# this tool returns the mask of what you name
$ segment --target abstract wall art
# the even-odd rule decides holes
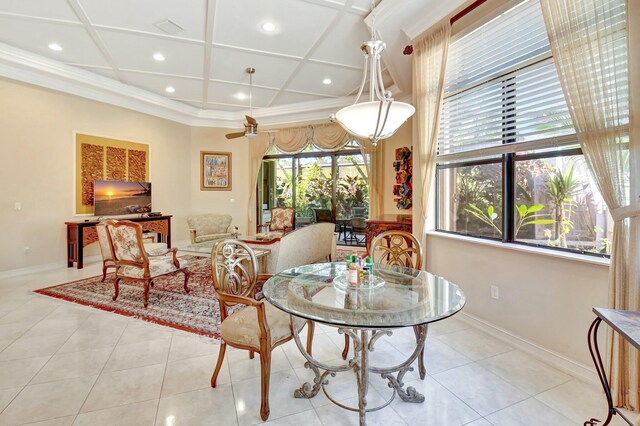
[[[75,180],[75,214],[93,214],[94,202],[94,190],[93,185],[96,180],[149,181],[149,145],[145,144],[76,133],[75,138],[76,169]]]
[[[403,210],[411,209],[412,205],[412,152],[410,147],[402,147],[395,150],[395,160],[393,164],[396,175],[395,183],[393,189],[394,201],[398,209]]]

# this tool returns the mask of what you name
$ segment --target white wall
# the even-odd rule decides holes
[[[592,365],[586,339],[588,328],[594,317],[592,306],[607,306],[608,290],[608,265],[595,264],[563,258],[549,251],[547,255],[514,249],[504,245],[461,239],[430,233],[427,239],[427,270],[445,277],[460,286],[467,296],[467,303],[463,311],[571,359],[590,367]],[[499,286],[499,300],[490,299],[490,285]]]
[[[247,233],[247,227],[249,211],[248,206],[250,190],[250,182],[248,163],[249,145],[252,141],[245,138],[227,140],[224,135],[234,130],[215,128],[191,128],[191,146],[190,161],[192,165],[190,190],[192,214],[211,213],[230,214],[233,219],[233,224],[239,227],[241,233]],[[232,191],[200,191],[200,151],[232,152]]]
[[[89,100],[5,79],[0,79],[0,239],[0,271],[10,270],[51,263],[66,264],[66,238],[64,221],[75,220],[73,208],[74,186],[74,131],[94,135],[150,144],[150,179],[153,185],[153,209],[174,215],[172,223],[173,241],[188,239],[186,216],[191,210],[191,191],[184,189],[191,187],[190,164],[190,127],[158,118]],[[95,243],[87,248],[86,256],[99,254]],[[14,210],[14,202],[22,203],[22,211]],[[29,247],[29,252],[25,254],[24,247]]]

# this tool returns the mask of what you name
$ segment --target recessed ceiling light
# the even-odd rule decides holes
[[[329,78],[324,78],[322,82],[324,85],[328,85],[332,84],[332,80]]]
[[[165,58],[163,54],[159,52],[158,52],[153,55],[153,59],[157,61],[161,62],[165,60]]]
[[[244,93],[241,92],[236,94],[235,93],[234,97],[239,100],[244,100],[248,99],[248,96]]]
[[[173,93],[175,92],[175,88],[171,86],[167,86],[165,90],[167,90],[165,91],[169,93]]]
[[[262,24],[261,28],[266,32],[274,32],[276,28],[275,24],[274,24],[270,22],[266,22]]]
[[[47,46],[52,50],[57,51],[62,51],[63,49],[59,44],[55,43],[52,43]]]

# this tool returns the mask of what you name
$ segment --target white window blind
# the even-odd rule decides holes
[[[546,141],[546,145],[575,144],[575,138],[561,137],[575,133],[553,62],[544,21],[538,0],[526,0],[453,43],[450,47],[445,80],[445,91],[441,120],[438,152],[440,162],[482,156],[489,152],[496,154],[523,149],[523,143]]]
[[[467,159],[481,158],[512,152],[578,144],[574,128],[558,78],[540,6],[539,0],[526,0],[452,43],[449,49],[438,145],[438,162],[442,163]],[[598,22],[586,21],[584,26],[576,30],[584,33],[584,37],[593,37],[591,28],[602,25],[612,27],[614,36],[607,40],[610,47],[608,54],[615,56],[616,67],[606,76],[607,83],[627,86],[626,18],[624,0],[612,0]],[[628,112],[628,93],[616,99],[594,99],[594,102],[616,103],[615,107]],[[628,124],[628,113],[622,124]]]

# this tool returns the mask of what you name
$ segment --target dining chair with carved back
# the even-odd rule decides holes
[[[177,258],[177,249],[173,248],[162,251],[152,255],[146,252],[144,245],[142,227],[139,223],[124,220],[106,224],[108,239],[116,268],[114,282],[114,293],[113,300],[115,301],[119,294],[119,284],[121,280],[142,282],[144,286],[144,307],[148,307],[149,293],[150,287],[152,287],[155,279],[159,277],[180,273],[184,274],[184,282],[183,286],[186,293],[190,292],[188,288],[189,273],[186,260]]]
[[[261,398],[260,413],[262,420],[266,421],[270,415],[269,398],[271,355],[274,348],[293,339],[293,325],[299,330],[306,324],[301,320],[292,320],[289,315],[264,300],[256,300],[257,283],[263,284],[271,275],[258,275],[256,258],[252,248],[242,241],[227,239],[219,242],[214,246],[211,257],[213,282],[218,297],[221,319],[221,341],[217,363],[211,379],[211,386],[216,387],[217,378],[223,363],[227,345],[240,349],[248,350],[252,359],[254,353],[260,353],[261,377]],[[308,321],[307,340],[307,351],[311,351],[314,328],[313,322]]]
[[[381,233],[374,237],[371,242],[369,255],[372,259],[374,267],[377,265],[396,266],[420,270],[423,262],[423,253],[421,244],[411,233],[397,230],[389,230]],[[423,345],[418,358],[420,379],[424,379],[426,375],[426,370],[424,364],[424,347]],[[346,359],[349,347],[349,339],[345,334],[345,346],[342,357]],[[414,331],[416,335],[416,341],[419,341],[420,328],[414,326]]]

